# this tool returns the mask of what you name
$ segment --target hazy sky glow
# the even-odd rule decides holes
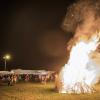
[[[48,0],[45,2],[44,2],[41,0],[36,2],[32,2],[29,0],[20,2],[20,0],[16,2],[13,2],[9,0],[4,0],[0,1],[1,14],[0,23],[1,21],[0,38],[0,69],[3,69],[4,63],[2,59],[2,56],[6,53],[10,53],[12,56],[12,60],[8,62],[9,69],[12,68],[17,68],[22,67],[20,68],[35,69],[45,68],[48,69],[55,69],[62,65],[66,62],[66,36],[62,30],[61,29],[61,24],[65,16],[68,5],[72,3],[71,2],[70,0],[66,0],[64,3],[62,0],[59,0],[59,2],[50,1]],[[75,0],[71,0],[73,1]]]

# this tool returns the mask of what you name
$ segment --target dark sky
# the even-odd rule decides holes
[[[31,0],[24,1],[26,0],[11,0],[13,1],[7,0],[0,0],[0,20],[1,24],[0,35],[0,69],[3,70],[4,64],[4,62],[2,58],[4,54],[9,53],[12,55],[12,59],[11,60],[7,62],[7,68],[10,69],[18,68],[31,69],[44,69],[53,70],[58,69],[67,61],[66,58],[67,53],[66,52],[66,42],[68,37],[67,37],[65,33],[61,28],[62,20],[63,22],[67,9],[67,8],[74,0],[64,0],[66,1],[61,0],[57,1],[52,0],[44,0],[46,1],[40,0],[36,0],[29,1]]]

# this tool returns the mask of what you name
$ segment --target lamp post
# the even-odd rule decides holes
[[[10,60],[11,56],[8,54],[7,54],[3,57],[5,65],[4,70],[6,71],[7,64],[7,60]]]

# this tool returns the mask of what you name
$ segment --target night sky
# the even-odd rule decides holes
[[[42,1],[44,0],[32,0],[34,1],[26,0],[28,1],[22,0],[11,0],[13,1],[7,0],[0,0],[0,20],[1,24],[0,33],[0,70],[3,70],[4,68],[4,64],[3,55],[7,53],[11,54],[12,57],[10,61],[7,62],[7,68],[8,70],[17,68],[30,69],[41,69],[54,70],[58,70],[66,63],[67,59],[66,43],[68,40],[69,36],[61,29],[61,25],[63,21],[66,14],[67,8],[67,7],[76,0],[64,0],[66,1],[61,0],[57,1],[51,0]]]

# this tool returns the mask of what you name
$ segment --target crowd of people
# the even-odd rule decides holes
[[[11,75],[0,75],[0,83],[8,83],[8,86],[12,86],[13,84],[17,83],[18,78],[17,75],[9,74]]]
[[[5,75],[0,75],[0,83],[8,83],[8,86],[12,86],[17,83],[22,81],[23,82],[42,82],[40,83],[45,84],[49,81],[53,81],[55,78],[54,79],[55,76],[53,74],[49,75],[50,74],[44,75],[40,75],[26,74],[18,74],[20,75],[16,74],[9,74]]]

